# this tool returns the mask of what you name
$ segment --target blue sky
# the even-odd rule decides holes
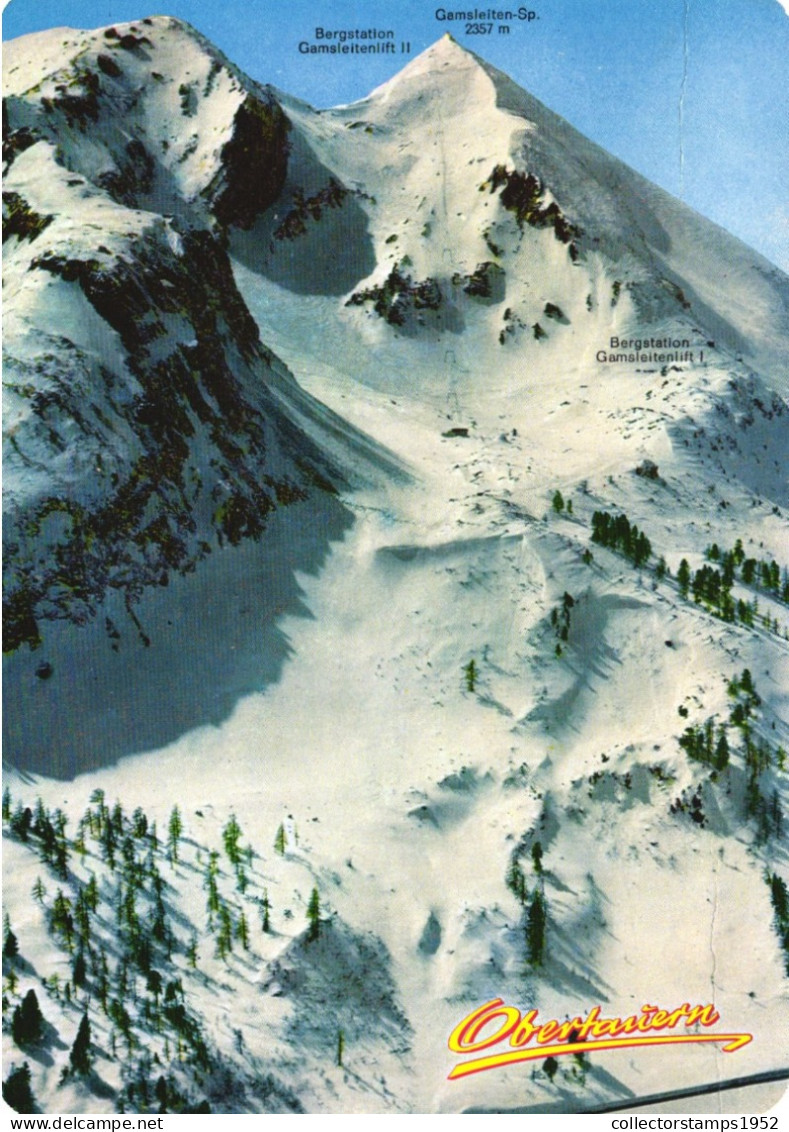
[[[434,0],[162,0],[159,10],[150,0],[10,0],[3,10],[3,39],[54,26],[95,27],[164,12],[190,21],[248,73],[321,107],[361,98],[449,29],[460,43],[484,56],[592,139],[789,270],[789,18],[782,0],[522,0],[478,0],[441,4]],[[397,43],[410,42],[411,54],[319,57],[300,54],[298,44],[316,39],[316,27],[392,29]],[[499,32],[496,20],[492,35],[466,34],[466,21],[441,21],[436,13],[474,8],[535,11],[536,19],[504,21],[510,32]]]

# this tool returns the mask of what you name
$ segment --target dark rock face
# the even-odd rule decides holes
[[[371,302],[375,313],[392,325],[402,327],[406,325],[410,317],[420,311],[438,311],[442,304],[442,292],[437,280],[430,278],[419,281],[413,281],[410,275],[404,274],[396,265],[383,283],[354,293],[345,305],[361,305]]]
[[[505,295],[506,285],[506,278],[504,270],[497,264],[486,261],[477,265],[473,273],[452,281],[463,282],[465,293],[474,298],[496,302],[502,301]]]
[[[644,459],[635,469],[635,474],[642,477],[654,480],[659,479],[659,469],[657,464],[648,459]]]
[[[222,170],[207,191],[214,214],[221,224],[249,229],[257,217],[276,200],[283,188],[287,171],[289,121],[273,97],[267,104],[250,95],[236,112],[232,136],[222,149],[221,159]]]
[[[32,242],[46,229],[53,219],[52,215],[42,215],[35,212],[20,194],[13,192],[3,192],[3,231],[2,235],[3,243],[14,236]]]
[[[180,256],[163,241],[141,243],[133,260],[72,259],[46,254],[34,259],[31,266],[79,287],[92,306],[121,339],[138,391],[125,390],[106,367],[96,375],[104,387],[98,402],[111,404],[114,417],[87,401],[80,385],[60,380],[58,361],[42,356],[25,382],[12,381],[17,394],[26,396],[34,419],[26,441],[38,451],[63,449],[68,432],[78,427],[97,460],[95,501],[71,498],[57,490],[8,513],[6,539],[5,651],[40,641],[38,619],[48,613],[79,622],[93,615],[109,587],[124,594],[129,608],[146,585],[166,585],[170,571],[189,572],[215,545],[259,538],[273,509],[302,500],[318,477],[319,456],[304,442],[297,461],[282,461],[281,448],[289,427],[268,402],[265,386],[269,358],[260,343],[257,327],[236,290],[228,260],[217,239],[204,230],[185,235]],[[41,538],[50,552],[36,563]],[[19,442],[19,457],[26,458],[24,436]],[[119,452],[118,437],[128,438]]]
[[[282,193],[288,169],[290,123],[272,93],[243,76],[192,29],[162,17],[148,36],[132,25],[91,33],[38,84],[11,94],[3,103],[5,265],[13,277],[25,277],[28,304],[4,344],[7,425],[4,545],[5,756],[17,766],[66,777],[140,749],[165,744],[192,727],[226,718],[239,697],[276,679],[288,649],[276,619],[300,608],[295,571],[316,571],[351,519],[335,492],[342,474],[290,417],[287,370],[265,346],[234,280],[228,249],[233,235],[245,234]],[[186,83],[158,60],[161,35],[180,37],[200,78]],[[346,190],[330,181],[326,193],[305,202],[311,224],[321,208],[340,209]],[[39,201],[42,168],[49,181]]]
[[[546,190],[540,179],[531,173],[508,169],[502,165],[497,165],[480,189],[494,193],[500,190],[500,200],[504,208],[513,213],[520,228],[525,224],[537,228],[551,228],[557,240],[567,245],[571,259],[575,260],[579,253],[574,241],[581,235],[581,229],[569,221],[555,202],[546,203],[545,196]]]

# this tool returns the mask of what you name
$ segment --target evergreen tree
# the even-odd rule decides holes
[[[3,958],[12,959],[16,957],[19,952],[18,941],[8,922],[6,922],[5,929],[3,947]]]
[[[80,947],[75,957],[72,969],[72,982],[75,988],[80,988],[86,985],[87,978],[87,974],[85,957],[83,949]]]
[[[780,837],[783,830],[783,813],[779,798],[778,791],[774,789],[771,796],[770,813],[773,827],[773,831],[776,837]]]
[[[132,818],[132,828],[134,837],[138,839],[142,839],[146,837],[148,830],[148,823],[147,816],[141,808],[137,807],[134,812]]]
[[[82,1017],[75,1040],[70,1051],[70,1064],[73,1072],[80,1075],[87,1075],[90,1071],[92,1063],[91,1048],[91,1029],[87,1013],[86,1011]]]
[[[677,580],[680,591],[683,597],[687,597],[691,579],[691,574],[689,564],[684,557],[680,563],[677,574]]]
[[[280,822],[276,835],[274,845],[275,851],[284,856],[286,846],[286,838],[284,824]]]
[[[642,565],[648,561],[651,555],[651,545],[649,539],[642,531],[635,537],[631,556],[635,565],[638,566]]]
[[[64,881],[68,880],[68,847],[65,838],[61,839],[58,837],[55,841],[53,851],[53,866],[58,878]]]
[[[180,812],[177,805],[173,807],[170,817],[168,827],[168,840],[167,845],[170,861],[174,864],[178,859],[178,848],[183,829]]]
[[[338,1030],[337,1043],[337,1065],[341,1068],[343,1064],[343,1060],[345,1040],[344,1031],[342,1029]]]
[[[43,862],[47,864],[52,864],[55,852],[56,838],[55,829],[48,812],[44,809],[40,799],[38,799],[36,811],[33,822],[33,833],[40,839],[40,855]]]
[[[236,935],[244,950],[249,950],[249,934],[248,923],[243,908],[236,928]]]
[[[92,872],[87,884],[84,889],[86,902],[91,911],[95,913],[97,911],[99,899],[98,884],[95,874]]]
[[[136,849],[134,839],[127,833],[121,841],[121,854],[124,866],[124,873],[130,884],[136,884],[138,881],[139,868],[136,856]]]
[[[36,1111],[35,1101],[31,1087],[31,1077],[28,1063],[24,1062],[22,1066],[16,1069],[12,1069],[9,1075],[3,1083],[2,1090],[3,1097],[7,1104],[16,1112],[22,1114],[30,1114]]]
[[[3,791],[2,800],[2,821],[10,821],[12,810],[12,798],[10,790],[7,786]]]
[[[113,827],[115,833],[118,839],[122,838],[124,831],[124,817],[122,807],[120,802],[116,800],[111,814],[109,819]]]
[[[220,959],[226,958],[227,954],[232,951],[232,943],[233,935],[232,918],[226,904],[222,902],[219,907],[219,929],[217,937],[217,953]]]
[[[167,1106],[169,1097],[167,1082],[164,1076],[160,1075],[154,1088],[154,1094],[159,1103],[158,1114],[164,1114],[168,1112]]]
[[[33,822],[33,815],[32,810],[28,807],[24,807],[20,801],[15,809],[10,820],[11,831],[23,842],[27,842]]]
[[[542,864],[543,850],[540,842],[536,841],[532,846],[531,852],[535,873],[540,874],[542,873]]]
[[[83,944],[88,943],[90,936],[90,917],[91,913],[85,887],[78,889],[74,911],[75,919]]]
[[[70,900],[64,896],[63,891],[59,889],[50,912],[50,922],[52,929],[62,935],[70,953],[73,946],[74,924]]]
[[[159,972],[154,969],[148,971],[146,980],[147,990],[153,995],[155,1009],[158,1013],[159,999],[162,992],[163,985],[162,978]]]
[[[506,878],[507,885],[522,905],[525,904],[528,897],[528,890],[524,874],[516,857],[512,856]]]
[[[213,849],[209,854],[209,858],[206,869],[206,886],[208,890],[207,909],[209,916],[209,923],[213,923],[213,916],[219,912],[220,902],[217,880],[218,870],[218,853]]]
[[[263,932],[268,933],[270,930],[270,903],[267,890],[265,890],[260,902],[261,925]]]
[[[242,861],[242,856],[240,846],[240,840],[242,833],[240,826],[234,813],[233,813],[223,831],[223,842],[227,856],[234,868],[238,868]]]
[[[115,850],[117,843],[117,839],[115,829],[109,820],[103,820],[101,826],[101,831],[99,837],[103,858],[113,871],[115,867]]]
[[[564,509],[565,505],[562,493],[557,489],[554,493],[552,499],[552,508],[555,513],[560,514]]]
[[[721,727],[719,736],[716,747],[714,761],[716,769],[723,770],[728,765],[730,753],[726,731],[725,727]]]
[[[543,1069],[546,1075],[552,1083],[555,1077],[559,1067],[558,1060],[552,1056],[548,1056],[543,1063]]]
[[[129,1056],[131,1056],[134,1046],[134,1037],[132,1031],[132,1026],[131,1017],[121,1001],[117,998],[110,1001],[108,1012],[109,1016],[115,1023],[126,1043]]]
[[[165,905],[161,893],[157,891],[155,899],[154,910],[151,929],[153,938],[163,943],[168,944],[170,934],[167,926]]]
[[[74,839],[73,844],[75,850],[79,855],[83,862],[87,852],[87,847],[85,838],[86,823],[84,817],[79,822],[77,828],[77,833]]]
[[[12,1019],[12,1032],[13,1038],[17,1045],[32,1045],[40,1040],[43,1033],[44,1019],[41,1013],[35,991],[31,988],[25,996],[21,1004],[16,1007]]]
[[[527,918],[526,932],[527,940],[527,951],[529,960],[533,965],[538,966],[542,964],[544,951],[546,920],[547,918],[544,897],[538,889],[534,894]]]
[[[473,658],[464,666],[463,670],[465,677],[466,689],[470,694],[475,691],[478,672],[475,661]]]
[[[109,813],[105,801],[105,792],[100,788],[96,788],[92,793],[89,800],[91,805],[95,805],[96,809],[93,813],[96,820],[97,835],[100,835],[101,829],[105,821],[108,820]]]
[[[789,892],[786,884],[781,877],[776,874],[771,874],[769,880],[771,892],[771,899],[779,928],[784,932],[789,926]]]
[[[32,830],[38,837],[43,837],[44,827],[52,824],[48,812],[44,806],[42,798],[37,795],[34,811]]]
[[[198,956],[197,943],[197,937],[193,934],[187,947],[186,954],[187,960],[191,969],[196,969]]]
[[[307,937],[308,941],[313,941],[318,939],[320,932],[320,901],[318,889],[314,887],[311,894],[307,910],[308,930]]]

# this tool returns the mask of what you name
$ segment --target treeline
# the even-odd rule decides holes
[[[723,571],[706,564],[695,571],[691,570],[687,560],[682,558],[677,573],[677,583],[681,595],[686,598],[691,594],[696,603],[728,623],[740,623],[750,628],[758,624],[771,631],[779,634],[780,628],[777,618],[770,617],[769,613],[760,614],[758,599],[733,598],[731,591],[734,578],[730,569]]]
[[[692,570],[686,558],[682,559],[677,570],[676,581],[681,595],[686,598],[692,596],[695,603],[727,622],[753,627],[758,624],[777,635],[781,630],[778,620],[767,612],[760,613],[758,599],[735,598],[731,591],[735,582],[756,587],[780,601],[789,603],[789,571],[772,560],[747,558],[739,538],[732,550],[721,552],[716,542],[710,545],[706,553],[708,561],[696,571]],[[592,541],[624,555],[638,568],[647,565],[652,555],[651,543],[647,536],[623,514],[614,515],[596,510],[592,517]],[[658,581],[670,573],[662,555],[655,564],[655,575]],[[583,560],[589,564],[592,559],[587,549]],[[713,566],[711,562],[720,563],[720,568]]]

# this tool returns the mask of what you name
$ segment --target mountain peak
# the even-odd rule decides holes
[[[462,66],[475,65],[483,68],[483,61],[471,51],[460,44],[450,33],[446,32],[436,41],[419,54],[403,69],[403,73],[412,69],[432,69],[449,65]]]
[[[485,96],[485,87],[489,92],[486,103],[490,103],[493,93],[493,86],[483,61],[472,52],[460,45],[449,33],[445,33],[442,37],[419,54],[391,79],[374,90],[370,97],[386,101],[396,98],[422,97],[430,87],[445,98],[449,79],[453,80],[458,97],[478,99]]]

